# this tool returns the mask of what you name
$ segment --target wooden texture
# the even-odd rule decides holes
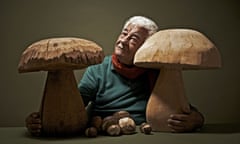
[[[75,78],[72,70],[60,70],[52,72],[48,72],[48,74],[44,92],[41,109],[42,127],[43,133],[47,135],[62,136],[66,136],[71,135],[78,134],[82,133],[85,129],[88,120],[87,115],[82,99],[78,90]]]
[[[20,60],[18,67],[19,72],[27,72],[44,70],[48,71],[49,70],[63,69],[67,68],[76,69],[80,69],[88,66],[94,64],[101,63],[102,60],[104,56],[103,51],[101,47],[95,43],[91,41],[83,39],[70,37],[64,37],[62,38],[51,38],[38,41],[29,46],[23,53]]]
[[[167,126],[167,120],[171,114],[182,113],[189,113],[190,111],[189,104],[185,92],[183,80],[182,75],[182,70],[196,69],[206,69],[217,68],[221,67],[221,59],[220,54],[218,50],[212,42],[205,36],[201,33],[197,31],[188,29],[169,29],[167,30],[162,30],[149,37],[136,53],[134,60],[134,64],[140,67],[160,69],[160,73],[156,82],[153,90],[149,99],[146,110],[146,117],[147,121],[152,127],[153,131],[165,131],[167,132],[172,130]]]
[[[156,33],[146,40],[144,44],[139,49],[136,53],[134,61],[135,64],[142,67],[154,68],[169,67],[180,67],[183,69],[206,69],[217,68],[221,67],[221,59],[220,54],[218,50],[212,42],[205,36],[201,33],[197,31],[188,29],[169,29],[167,30],[162,30]]]
[[[20,73],[44,70],[48,72],[46,83],[40,110],[42,121],[42,129],[43,133],[47,135],[60,136],[65,136],[79,134],[84,132],[86,126],[88,121],[87,113],[84,106],[82,98],[78,89],[76,81],[74,76],[73,69],[80,69],[86,67],[90,65],[101,63],[104,57],[102,48],[95,43],[91,41],[83,39],[70,37],[64,37],[62,38],[53,38],[41,40],[30,45],[23,53],[19,62],[18,69]]]
[[[154,88],[150,97],[147,105],[146,112],[147,123],[148,123],[152,126],[152,130],[155,131],[171,131],[171,130],[167,125],[167,118],[168,120],[171,114],[182,113],[189,113],[190,109],[189,105],[185,92],[182,75],[181,69],[176,69],[162,68],[159,76],[155,84]]]

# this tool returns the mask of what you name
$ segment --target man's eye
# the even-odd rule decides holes
[[[133,36],[131,38],[132,40],[137,42],[139,39],[137,37]]]
[[[122,32],[121,35],[126,36],[128,34],[126,32]]]

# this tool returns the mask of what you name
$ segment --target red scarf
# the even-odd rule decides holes
[[[119,62],[115,54],[113,54],[112,57],[112,63],[114,67],[115,70],[121,75],[129,79],[134,79],[143,74],[146,72],[148,73],[149,83],[150,90],[152,90],[154,86],[156,80],[159,72],[159,70],[155,70],[151,69],[153,70],[138,67],[134,66],[132,67],[128,67],[125,65]]]
[[[112,62],[115,70],[120,74],[125,77],[129,79],[134,79],[143,74],[146,70],[147,69],[136,67],[137,66],[128,67],[125,65],[119,62],[116,55],[114,53],[112,56]]]

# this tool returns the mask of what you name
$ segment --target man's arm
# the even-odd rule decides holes
[[[94,100],[97,92],[97,87],[98,83],[95,77],[96,71],[94,73],[94,67],[88,67],[85,72],[81,80],[78,85],[78,88],[83,100],[85,106],[87,106],[89,102]]]

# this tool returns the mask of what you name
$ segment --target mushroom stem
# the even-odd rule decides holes
[[[87,122],[87,115],[82,98],[78,90],[76,81],[73,72],[70,68],[65,70],[49,71],[46,82],[41,106],[42,128],[43,132],[48,135],[68,135],[75,134],[78,132],[83,132],[86,126]]]
[[[188,113],[190,112],[190,108],[188,103],[187,98],[185,95],[184,85],[183,81],[181,68],[180,67],[178,68],[162,68],[159,75],[153,90],[150,97],[147,105],[146,112],[147,121],[152,127],[153,131],[170,131],[172,130],[168,127],[167,120],[171,114],[182,113]]]

